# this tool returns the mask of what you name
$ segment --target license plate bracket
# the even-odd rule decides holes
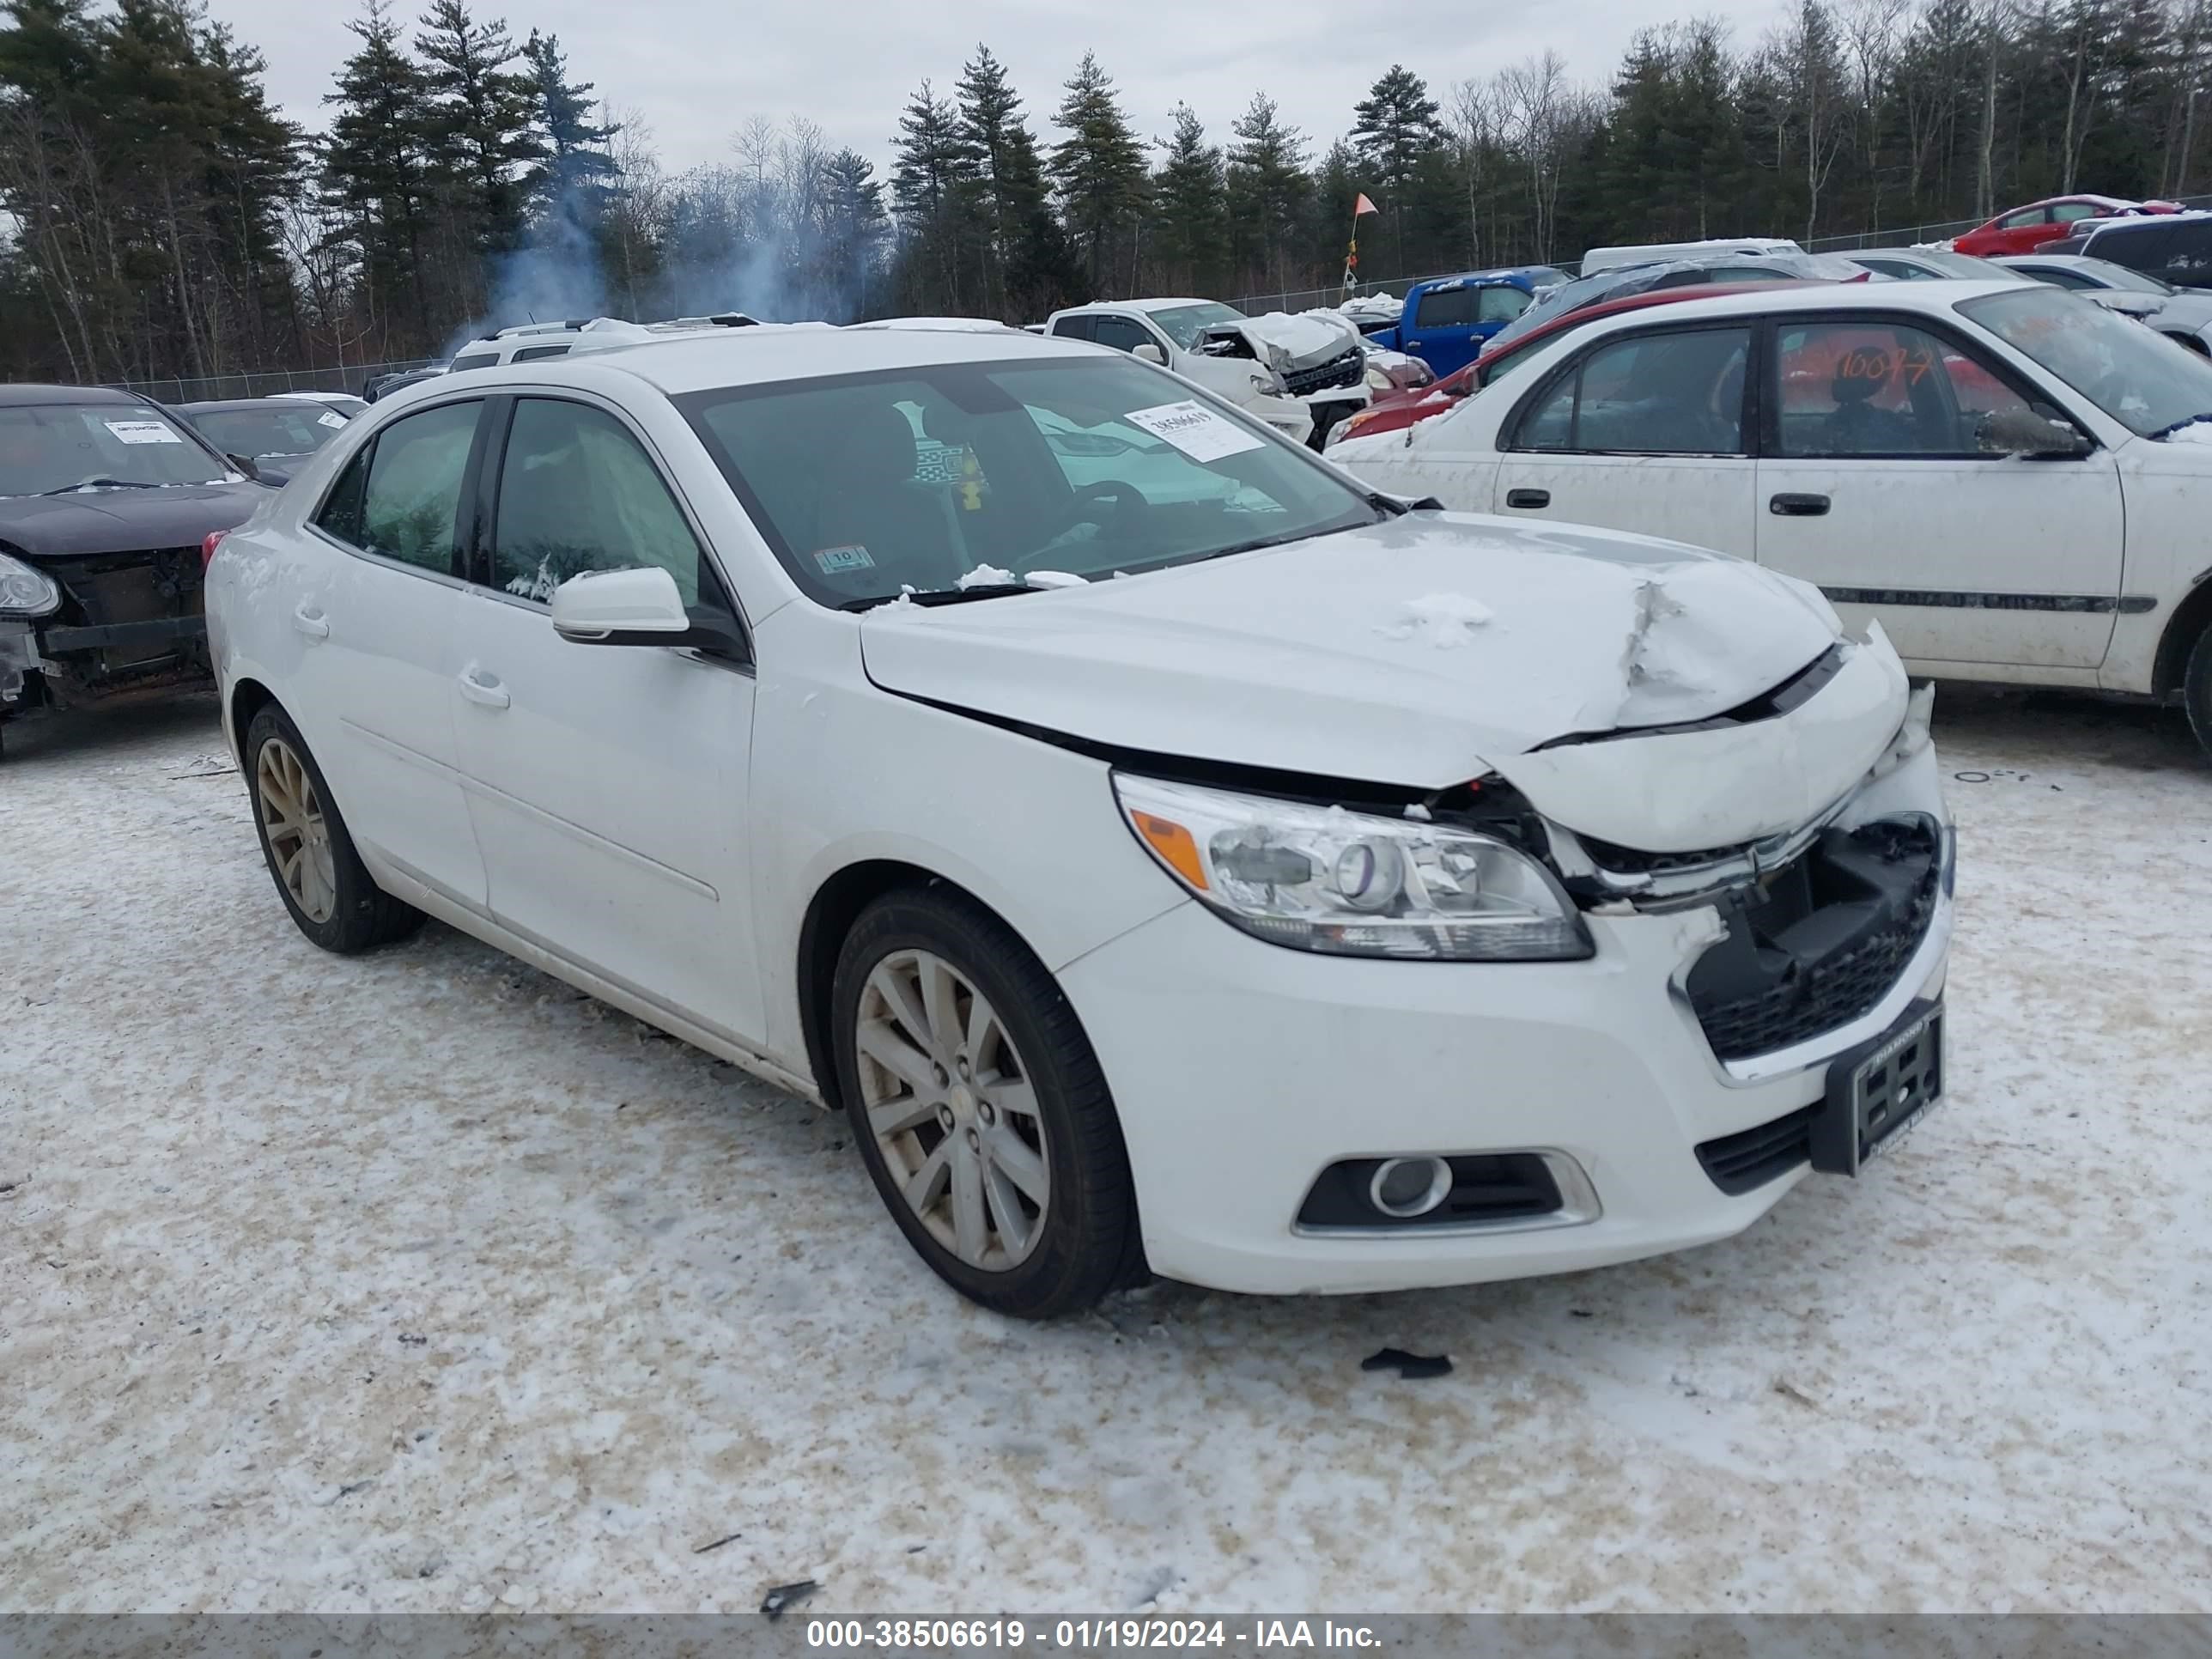
[[[1829,1066],[1825,1104],[1812,1125],[1811,1166],[1817,1172],[1856,1176],[1865,1164],[1896,1142],[1941,1100],[1944,1081],[1944,1006],[1940,998],[1916,1001],[1888,1030],[1837,1058]]]

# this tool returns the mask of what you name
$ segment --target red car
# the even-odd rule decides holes
[[[2086,220],[2180,211],[2179,204],[2163,201],[2136,202],[2097,195],[2080,194],[2047,199],[2012,210],[1956,238],[1952,245],[1958,252],[1982,258],[2032,253],[2046,243],[2071,234],[2080,222]]]
[[[1523,355],[1588,322],[1621,313],[1677,301],[1800,286],[1796,281],[1763,283],[1708,283],[1652,290],[1600,301],[1565,313],[1478,357],[1476,361],[1423,390],[1376,394],[1372,403],[1334,428],[1329,444],[1356,436],[1367,437],[1407,428],[1434,415],[1446,412],[1508,368],[1522,360]]]

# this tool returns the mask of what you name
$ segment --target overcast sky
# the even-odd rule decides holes
[[[979,3],[920,5],[907,0],[834,0],[829,4],[733,5],[727,0],[479,0],[483,14],[504,16],[518,42],[533,27],[559,35],[575,73],[611,104],[641,109],[672,169],[726,157],[731,132],[749,116],[802,114],[883,165],[900,106],[925,75],[947,90],[979,40],[1006,63],[1038,132],[1048,140],[1062,82],[1087,47],[1097,51],[1141,136],[1165,137],[1176,103],[1188,100],[1218,140],[1258,88],[1275,96],[1286,118],[1324,143],[1350,127],[1352,105],[1393,61],[1405,61],[1443,102],[1451,85],[1553,47],[1582,81],[1607,78],[1637,30],[1680,14],[1665,0],[1540,0],[1539,4],[1476,7],[1462,0],[1278,0],[1258,5],[1203,0],[979,0]],[[355,41],[343,27],[358,8],[344,0],[212,0],[211,11],[266,53],[270,93],[295,120],[320,129],[332,73]],[[1697,9],[1732,21],[1740,46],[1753,43],[1777,14],[1773,0],[1722,0]],[[415,0],[398,0],[403,16],[420,9]]]

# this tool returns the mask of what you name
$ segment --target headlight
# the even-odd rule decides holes
[[[1502,840],[1449,827],[1116,775],[1113,781],[1120,805],[1139,841],[1183,887],[1232,924],[1269,942],[1325,954],[1468,962],[1586,959],[1594,950],[1578,915],[1541,865]]]
[[[1285,389],[1280,377],[1271,370],[1255,368],[1250,373],[1250,383],[1255,392],[1265,395],[1285,395]]]
[[[58,608],[61,597],[58,586],[45,574],[10,556],[0,553],[0,615],[43,617]]]
[[[1387,392],[1392,390],[1394,385],[1389,374],[1381,367],[1370,365],[1365,371],[1365,383],[1370,389],[1377,392]]]

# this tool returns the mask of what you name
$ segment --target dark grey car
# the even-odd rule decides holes
[[[0,722],[46,708],[98,705],[172,694],[211,684],[201,589],[204,540],[246,520],[268,491],[160,405],[131,393],[96,388],[21,385],[0,386]]]

